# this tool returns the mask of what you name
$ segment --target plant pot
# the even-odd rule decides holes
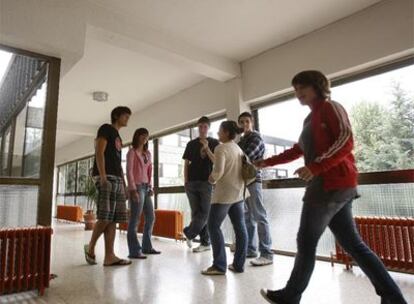
[[[89,210],[84,214],[85,230],[93,230],[96,221],[96,217],[92,210]]]

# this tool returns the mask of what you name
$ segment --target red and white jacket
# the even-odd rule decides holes
[[[353,187],[357,186],[358,171],[355,165],[355,159],[352,153],[353,147],[353,138],[351,125],[345,109],[338,102],[328,100],[316,101],[312,109],[312,113],[311,122],[314,147],[317,156],[315,160],[307,166],[315,176],[323,176],[324,188],[326,191]],[[293,147],[264,161],[266,166],[272,166],[290,162],[302,156],[303,152],[297,143]]]

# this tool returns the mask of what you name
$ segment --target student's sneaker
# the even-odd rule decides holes
[[[183,230],[183,234],[185,237],[186,243],[189,248],[191,249],[193,245],[192,240],[193,239],[191,239],[187,236],[185,231],[187,230],[185,229]]]
[[[193,243],[191,239],[187,238],[186,237],[186,242],[187,246],[191,249],[193,245]]]
[[[199,245],[199,246],[193,249],[192,251],[195,253],[200,253],[206,251],[210,251],[211,249],[210,245],[207,246],[203,245]]]
[[[262,257],[257,258],[249,263],[253,266],[264,266],[273,264],[273,260],[271,259],[266,258],[261,256]]]
[[[206,269],[201,271],[201,274],[206,275],[225,275],[225,272],[220,270],[213,265],[213,266],[210,267]]]
[[[290,304],[287,302],[282,298],[281,291],[279,290],[274,291],[265,289],[261,289],[261,291],[260,292],[264,299],[270,303],[275,304]]]
[[[235,273],[242,273],[245,271],[241,270],[243,271],[236,270],[236,269],[233,264],[230,264],[228,267],[229,270]]]

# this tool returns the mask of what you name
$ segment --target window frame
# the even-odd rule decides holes
[[[24,106],[29,101],[32,93],[36,91],[38,83],[46,83],[47,87],[43,114],[42,135],[42,143],[40,149],[41,155],[39,172],[38,177],[23,177],[3,176],[0,177],[0,184],[7,185],[34,186],[38,187],[37,204],[37,214],[36,221],[38,225],[51,226],[52,214],[53,188],[56,133],[58,96],[59,92],[60,66],[61,62],[60,58],[45,55],[25,50],[20,49],[6,45],[0,43],[0,49],[15,54],[35,58],[44,62],[36,76],[32,79],[31,86],[20,99],[25,101]],[[14,143],[14,131],[16,118],[23,109],[15,109],[15,113],[10,118],[10,123],[12,127],[10,142],[13,147]],[[11,162],[13,157],[9,155],[9,162]],[[11,174],[12,166],[8,167]],[[11,146],[8,151],[12,151]],[[4,142],[3,135],[1,140]]]

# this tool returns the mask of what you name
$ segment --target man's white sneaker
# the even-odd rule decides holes
[[[273,261],[274,260],[263,257],[258,257],[260,258],[255,259],[250,262],[251,265],[256,266],[264,266],[273,264]]]
[[[186,242],[187,246],[191,249],[193,245],[192,244],[192,240],[188,238],[186,238]]]
[[[200,253],[206,251],[210,251],[211,249],[211,247],[209,246],[200,245],[192,250],[194,251],[192,252],[196,253]]]

